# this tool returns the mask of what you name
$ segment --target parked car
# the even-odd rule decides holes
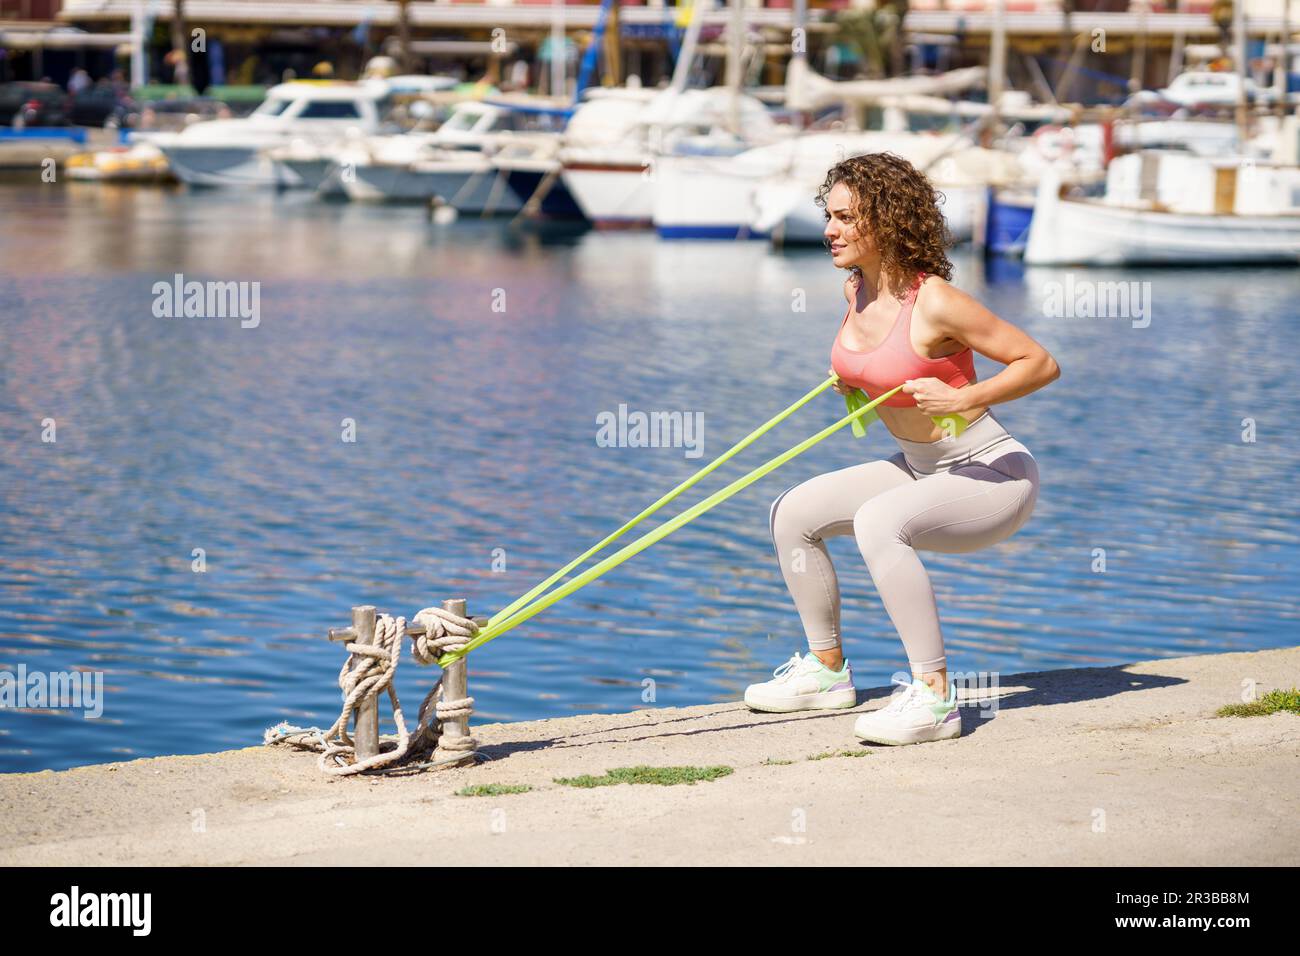
[[[67,125],[66,103],[67,95],[59,86],[49,83],[19,81],[0,84],[0,125],[13,126],[56,126]]]

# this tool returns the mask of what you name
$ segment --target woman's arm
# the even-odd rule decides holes
[[[904,387],[904,392],[916,395],[918,406],[927,413],[965,412],[971,409],[1007,402],[1034,392],[1060,377],[1060,368],[1052,356],[1023,330],[1001,319],[968,294],[942,281],[925,284],[928,291],[925,313],[931,324],[945,335],[1006,366],[991,378],[955,390],[934,378],[913,380],[924,385]],[[933,405],[945,405],[949,407],[926,408],[923,396]]]

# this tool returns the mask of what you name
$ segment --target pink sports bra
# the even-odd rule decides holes
[[[851,302],[831,350],[832,368],[843,382],[863,390],[871,398],[875,398],[907,380],[925,377],[937,378],[953,387],[961,387],[975,380],[972,350],[968,347],[954,354],[933,359],[918,355],[911,343],[910,332],[912,307],[925,275],[922,271],[908,292],[898,317],[887,336],[876,348],[864,351],[846,348],[841,341],[843,327],[852,311]],[[913,396],[899,392],[881,404],[894,407],[914,407],[917,403]]]

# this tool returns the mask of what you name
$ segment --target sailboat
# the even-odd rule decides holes
[[[772,238],[787,242],[820,242],[823,224],[813,196],[829,168],[844,157],[888,150],[904,157],[928,173],[944,195],[943,211],[955,239],[969,239],[986,183],[1017,178],[1014,160],[975,147],[969,136],[958,133],[911,132],[904,121],[894,118],[887,130],[807,133],[726,157],[670,157],[659,164],[654,223],[661,237]],[[921,111],[954,106],[942,97],[984,85],[986,68],[972,67],[935,75],[838,82],[820,76],[808,67],[803,57],[795,56],[788,65],[785,93],[786,108],[812,111],[834,103],[895,106],[900,103]]]
[[[774,164],[755,186],[750,233],[756,237],[768,236],[781,244],[822,244],[825,225],[823,210],[813,201],[829,167],[843,158],[866,153],[889,151],[905,158],[927,175],[940,195],[940,211],[954,243],[970,240],[982,214],[987,184],[1016,182],[1024,175],[1015,157],[1005,152],[976,147],[959,134],[921,134],[904,132],[825,133],[801,135],[793,151],[783,146],[766,148],[769,155],[783,149],[788,155],[788,162]]]

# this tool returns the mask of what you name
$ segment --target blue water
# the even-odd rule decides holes
[[[0,771],[30,770],[251,745],[277,720],[328,726],[337,711],[341,649],[324,638],[362,602],[407,615],[449,597],[466,597],[478,615],[503,606],[824,378],[843,305],[840,275],[819,249],[773,253],[765,243],[660,242],[650,234],[611,234],[473,220],[433,226],[420,210],[321,204],[304,197],[6,184],[0,200],[0,670],[103,672],[106,704],[99,720],[68,710],[0,710]],[[1073,279],[1150,282],[1150,327],[1115,318],[1045,317],[1044,290],[1068,271],[984,265],[959,249],[954,282],[1050,349],[1064,375],[1040,393],[997,407],[998,419],[1037,456],[1043,484],[1034,518],[1011,540],[974,555],[924,554],[937,590],[953,669],[1012,672],[1293,645],[1300,617],[1297,398],[1289,346],[1300,332],[1296,269],[1075,270]],[[767,536],[768,502],[791,483],[897,449],[878,425],[863,442],[843,432],[471,657],[470,679],[481,722],[734,700],[804,643]],[[860,686],[882,686],[907,660],[850,537],[830,541],[845,596],[843,627]],[[260,281],[260,326],[243,329],[237,319],[155,318],[153,285],[180,272],[189,280]],[[703,458],[678,449],[598,445],[597,414],[628,410],[703,412]],[[680,500],[682,507],[839,417],[843,403],[829,392]],[[431,676],[404,658],[397,683],[410,715]],[[55,419],[57,441],[40,440],[45,418]],[[341,440],[343,419],[356,421],[356,442]],[[1254,419],[1257,441],[1242,442],[1243,419]],[[977,358],[982,379],[1000,367]],[[191,569],[201,547],[207,571]]]

